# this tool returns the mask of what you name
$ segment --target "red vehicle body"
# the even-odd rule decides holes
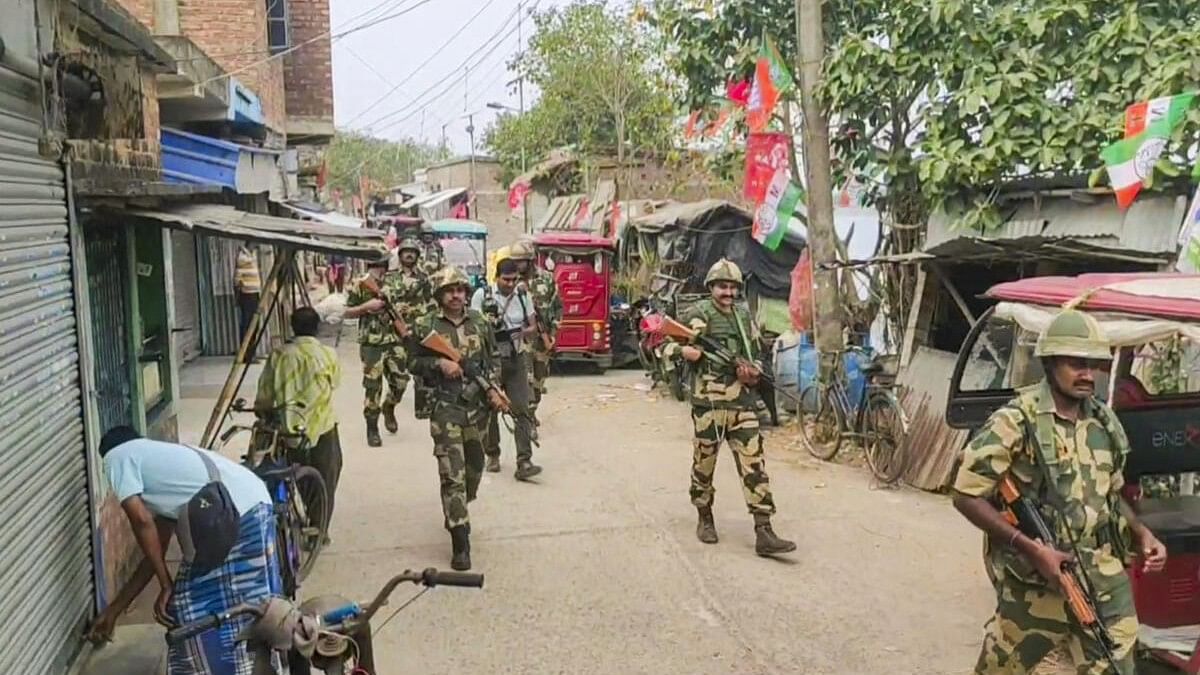
[[[1183,477],[1200,471],[1200,391],[1151,394],[1132,373],[1130,365],[1144,345],[1130,326],[1146,331],[1153,323],[1164,327],[1153,335],[1173,335],[1195,348],[1200,317],[1200,275],[1157,273],[1105,273],[1063,277],[1037,277],[995,285],[984,295],[997,301],[1054,311],[1067,302],[1077,302],[1077,309],[1093,314],[1105,329],[1124,324],[1127,337],[1108,336],[1116,348],[1115,359],[1104,378],[1112,380],[1110,403],[1129,439],[1131,448],[1124,467],[1124,495],[1142,520],[1168,548],[1168,560],[1163,572],[1142,574],[1136,566],[1129,571],[1138,618],[1143,627],[1175,629],[1200,625],[1200,496],[1190,488],[1180,488],[1180,494],[1143,493],[1141,477]],[[1005,333],[996,329],[1003,323],[993,320],[999,308],[991,308],[981,316],[964,342],[952,379],[946,417],[951,427],[974,428],[1013,394],[1012,388],[966,386],[968,365],[980,362],[971,355],[989,351],[998,364],[996,345],[1003,345]],[[1186,673],[1200,674],[1200,631],[1192,631],[1190,640],[1198,640],[1190,655],[1149,647],[1154,656]]]
[[[581,361],[593,363],[602,372],[612,365],[612,341],[610,325],[610,309],[612,261],[615,248],[613,240],[583,233],[539,233],[534,242],[538,251],[538,265],[545,269],[552,269],[562,304],[562,317],[556,333],[554,359],[564,361]]]

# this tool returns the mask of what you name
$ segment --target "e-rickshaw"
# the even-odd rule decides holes
[[[535,237],[534,242],[538,253],[537,262],[539,266],[553,272],[562,304],[562,316],[556,332],[554,355],[555,361],[592,363],[602,373],[613,364],[610,299],[612,288],[612,260],[615,250],[614,240],[585,233],[573,232],[543,232]]]
[[[443,219],[431,222],[432,229],[443,249],[446,263],[457,267],[464,271],[471,280],[473,288],[479,288],[487,284],[487,240],[488,228],[485,224],[470,220],[460,219]]]
[[[979,318],[962,346],[952,378],[946,416],[949,426],[975,429],[1014,395],[1014,389],[1038,381],[1042,376],[1039,360],[1032,356],[1037,335],[1063,305],[1090,313],[1102,326],[1116,353],[1108,372],[1096,375],[1096,394],[1110,403],[1129,437],[1131,450],[1125,464],[1125,496],[1141,519],[1168,548],[1168,563],[1162,572],[1142,575],[1135,569],[1129,570],[1139,622],[1139,645],[1160,661],[1189,674],[1200,673],[1200,496],[1193,477],[1200,471],[1200,275],[1138,273],[1130,274],[1086,274],[1074,277],[1039,277],[998,284],[984,295],[998,303]]]

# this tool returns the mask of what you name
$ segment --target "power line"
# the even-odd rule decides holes
[[[226,73],[204,80],[196,85],[202,87],[212,82],[224,79],[283,57],[319,40],[327,38],[334,42],[346,36],[409,13],[434,0],[418,0],[415,4],[388,15],[381,16],[361,25],[336,33],[325,31],[301,43],[272,55]],[[388,3],[384,1],[375,7],[377,8]],[[369,10],[358,17],[374,12]]]
[[[434,84],[418,95],[407,105],[390,113],[383,115],[363,128],[377,132],[394,126],[412,118],[416,114],[425,109],[444,96],[457,84],[463,79],[466,73],[461,73],[441,82],[444,87],[425,103],[413,110],[414,106],[436,89],[439,83]],[[500,47],[504,39],[514,34],[517,29],[516,25],[505,34],[496,33],[454,70],[461,71],[467,67],[473,57],[487,47],[487,51],[470,67],[476,67],[485,60]],[[392,121],[382,127],[376,126],[387,119],[402,114],[410,110],[414,111],[399,119]],[[541,0],[536,0],[531,7],[535,7]],[[495,42],[489,47],[488,42]]]
[[[473,16],[467,21],[423,62],[419,65],[403,79],[347,122],[347,126],[352,124],[392,95],[402,86],[408,82],[462,34],[468,26],[478,18],[496,0],[487,0]],[[516,8],[511,16],[505,19],[500,29],[508,23],[518,10]],[[386,83],[387,78],[383,78]]]

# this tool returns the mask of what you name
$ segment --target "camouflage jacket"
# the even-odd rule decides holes
[[[358,320],[358,334],[360,344],[377,345],[390,345],[400,342],[387,311],[381,311],[361,316]],[[365,303],[375,297],[360,284],[366,277],[357,278],[347,296],[347,307],[354,307]],[[381,290],[394,302],[399,295],[401,280],[398,272],[390,271],[384,274],[381,284]]]
[[[417,321],[410,339],[408,369],[433,390],[434,407],[432,419],[436,421],[448,421],[465,424],[477,421],[487,414],[488,406],[485,388],[477,381],[476,376],[493,383],[498,360],[490,323],[481,313],[468,309],[460,322],[453,322],[440,310],[428,313]],[[464,378],[450,379],[443,375],[438,364],[441,356],[419,344],[433,332],[443,335],[463,356]]]
[[[732,313],[721,312],[711,299],[705,299],[691,306],[679,317],[680,321],[694,330],[717,339],[731,352],[755,362],[758,358],[757,331],[747,310],[736,304]],[[752,409],[756,407],[758,394],[754,388],[743,385],[737,379],[735,366],[706,353],[702,359],[693,365],[693,376],[691,384],[691,401],[693,406],[707,408],[734,409]]]
[[[1017,397],[991,415],[964,451],[953,489],[963,494],[997,500],[997,483],[1006,474],[1011,475],[1024,496],[1036,505],[1061,542],[1077,541],[1082,559],[1099,587],[1102,579],[1115,582],[1121,578],[1129,540],[1128,524],[1118,509],[1125,462],[1129,449],[1128,439],[1114,413],[1096,398],[1084,402],[1082,417],[1073,423],[1057,415],[1047,380],[1019,390]],[[993,580],[1011,576],[1026,583],[1045,584],[1024,557],[1005,546],[992,544],[985,536],[985,553]]]
[[[421,253],[420,260],[418,264],[421,270],[428,276],[433,274],[444,266],[444,251],[440,242],[435,241],[431,243],[421,242]]]
[[[535,311],[541,319],[549,333],[549,338],[554,339],[563,311],[563,306],[558,291],[554,274],[550,271],[538,269],[527,283],[528,290],[533,300]],[[543,353],[548,352],[542,339],[532,339],[532,350]]]
[[[396,277],[394,281],[388,288],[387,293],[402,318],[411,328],[419,318],[436,309],[436,304],[432,298],[432,290],[428,276],[417,264],[411,271],[402,266],[388,275]]]

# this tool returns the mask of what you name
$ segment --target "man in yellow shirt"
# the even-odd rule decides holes
[[[301,307],[292,314],[291,324],[295,339],[279,347],[270,356],[259,379],[255,410],[261,415],[275,416],[285,433],[303,435],[306,450],[294,454],[293,460],[313,467],[322,475],[327,493],[326,531],[333,514],[336,489],[342,466],[342,454],[333,404],[333,394],[340,383],[341,371],[335,351],[316,338],[321,318],[311,307]],[[312,502],[304,495],[306,503]]]

